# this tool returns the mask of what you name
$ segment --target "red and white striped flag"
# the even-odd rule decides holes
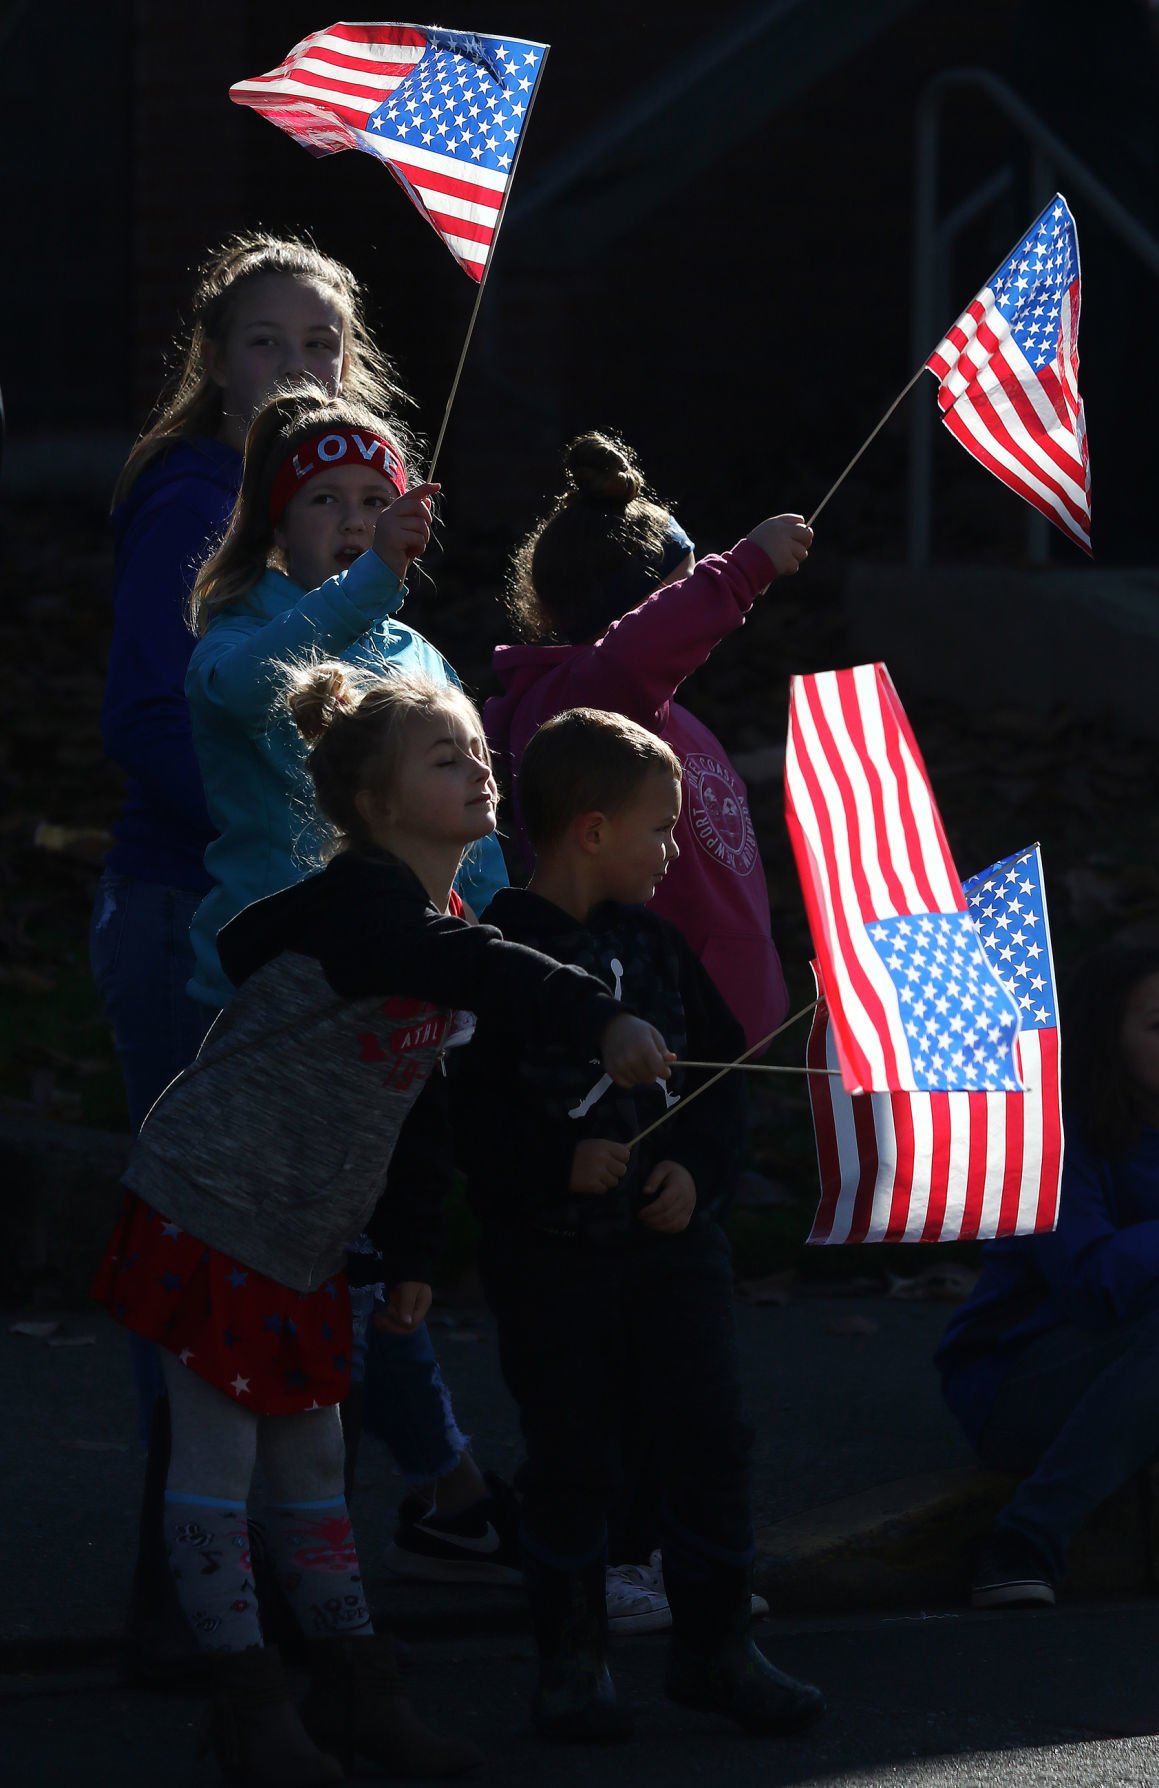
[[[479,282],[483,277],[548,46],[528,41],[404,24],[338,22],[301,40],[276,69],[230,87],[232,101],[258,110],[316,156],[354,148],[382,161],[468,274]]]
[[[1078,388],[1078,335],[1080,304],[1080,274],[1076,228],[1065,198],[1056,194],[1006,261],[994,273],[925,364],[939,379],[938,399],[947,428],[978,461],[1051,520],[1084,551],[1090,554],[1090,474],[1084,411]]]
[[[1018,1045],[1025,1092],[890,1093],[849,1097],[835,1078],[819,1072],[808,1076],[822,1196],[809,1239],[810,1243],[973,1241],[1053,1229],[1057,1218],[1063,1154],[1058,1021],[1049,931],[1039,852],[1035,846],[974,878],[963,889],[988,954],[1018,1003],[1023,1021]],[[807,1051],[808,1066],[820,1070],[836,1066],[832,1031],[823,999],[815,1015]]]
[[[1015,1049],[1018,1010],[985,955],[966,904],[917,743],[884,664],[870,665],[792,678],[785,774],[786,816],[830,1015],[836,1053],[847,1091],[1018,1089]]]

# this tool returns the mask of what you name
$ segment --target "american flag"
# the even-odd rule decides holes
[[[964,893],[988,956],[1018,1004],[1023,1022],[1018,1046],[1026,1092],[890,1093],[849,1098],[837,1080],[820,1073],[808,1077],[822,1194],[809,1242],[928,1242],[983,1239],[1052,1229],[1057,1219],[1063,1153],[1058,1022],[1051,948],[1039,850],[1036,846],[998,864],[965,884]],[[837,1059],[823,1002],[814,1018],[806,1059],[812,1068],[833,1068]]]
[[[916,740],[883,664],[792,678],[785,775],[786,816],[829,1009],[836,1053],[847,1091],[1018,1089],[1015,1049],[1018,1008],[989,964],[968,911]]]
[[[275,70],[231,86],[231,100],[258,110],[317,156],[352,148],[367,152],[383,162],[472,279],[482,281],[548,46],[539,43],[403,24],[338,22],[301,40]]]
[[[994,273],[925,364],[939,379],[938,399],[947,428],[978,461],[1050,519],[1083,550],[1090,554],[1090,472],[1083,405],[1078,391],[1079,259],[1075,221],[1063,197],[1057,193],[1004,263]]]

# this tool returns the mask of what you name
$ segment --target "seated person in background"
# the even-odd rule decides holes
[[[1065,1013],[1064,1088],[1065,1153],[1058,1226],[1052,1233],[988,1243],[980,1283],[949,1323],[936,1356],[947,1401],[987,1467],[1023,1478],[978,1549],[973,1569],[972,1606],[984,1609],[1053,1602],[1071,1541],[1089,1516],[1136,1471],[1159,1456],[1159,944],[1117,943],[1088,958],[1076,979]]]

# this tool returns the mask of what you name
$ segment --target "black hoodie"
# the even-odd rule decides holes
[[[669,1083],[627,1091],[604,1085],[598,1060],[582,1063],[557,1045],[537,1046],[529,1033],[517,1060],[512,1060],[489,1016],[482,1015],[474,1043],[452,1065],[452,1098],[456,1143],[474,1202],[484,1220],[588,1237],[605,1246],[644,1244],[654,1233],[638,1221],[643,1185],[655,1164],[670,1159],[686,1167],[696,1183],[699,1211],[711,1212],[735,1175],[743,1145],[745,1098],[739,1074],[727,1075],[633,1149],[628,1173],[614,1192],[597,1196],[570,1193],[568,1184],[576,1143],[588,1137],[628,1142],[665,1110],[673,1095],[684,1095],[711,1078],[710,1073],[675,1069]],[[680,933],[648,909],[606,903],[583,924],[552,903],[528,891],[508,888],[496,895],[484,917],[507,937],[598,977],[614,995],[658,1028],[677,1055],[710,1061],[731,1061],[744,1050],[744,1033]]]

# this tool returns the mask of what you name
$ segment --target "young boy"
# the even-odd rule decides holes
[[[670,1081],[622,1093],[592,1064],[578,1069],[560,1049],[511,1060],[481,1024],[455,1075],[456,1138],[484,1230],[480,1265],[497,1321],[502,1372],[518,1404],[528,1456],[522,1475],[521,1548],[541,1666],[532,1717],[541,1734],[567,1740],[614,1739],[629,1730],[606,1664],[605,1566],[608,1510],[620,1487],[620,1440],[629,1408],[646,1407],[661,1457],[663,1567],[674,1627],[665,1690],[684,1705],[719,1711],[754,1733],[797,1731],[822,1711],[820,1692],[777,1671],[752,1644],[749,1628],[753,1535],[747,1486],[751,1431],[741,1412],[728,1241],[712,1215],[715,1187],[727,1185],[744,1122],[737,1075],[726,1075],[684,1110],[666,1111],[711,1076],[674,1068]],[[744,1048],[739,1028],[679,932],[645,908],[678,850],[672,836],[681,808],[680,761],[655,735],[619,715],[578,708],[545,723],[527,748],[520,770],[521,809],[537,863],[529,888],[501,890],[485,914],[505,935],[594,974],[660,1030],[678,1057],[729,1061]],[[637,1136],[661,1116],[666,1121],[637,1143]]]

